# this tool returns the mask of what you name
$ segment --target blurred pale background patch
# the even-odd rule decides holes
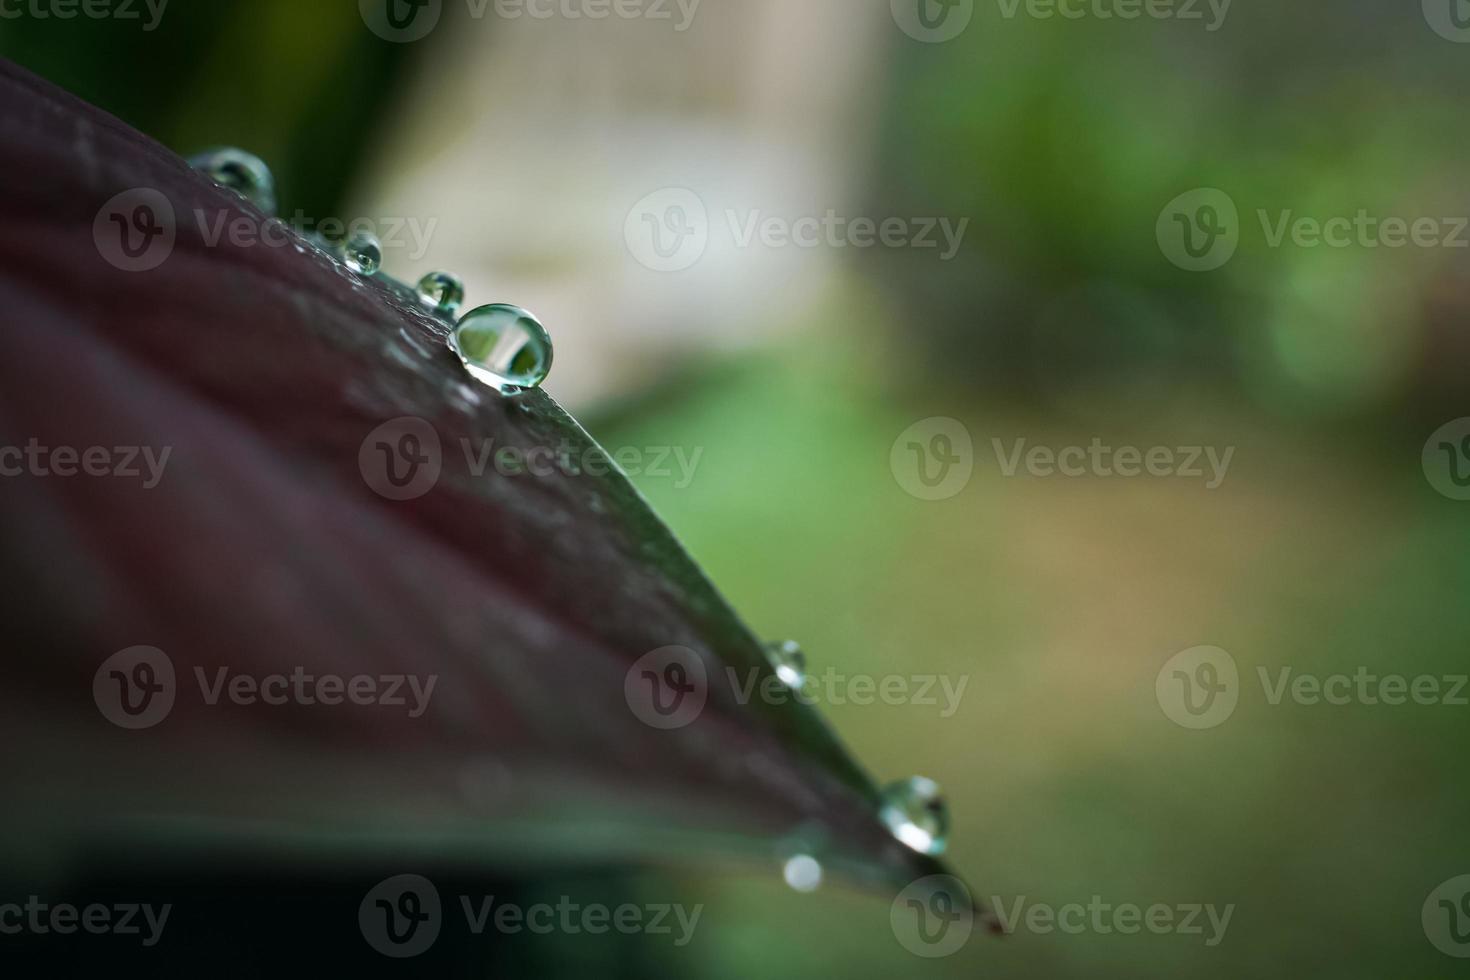
[[[574,410],[658,378],[679,358],[711,350],[751,347],[799,321],[799,312],[825,293],[841,252],[828,248],[742,246],[741,237],[755,215],[790,219],[855,212],[875,120],[884,50],[892,24],[885,6],[840,0],[746,0],[737,4],[705,0],[688,21],[675,2],[665,6],[672,19],[512,19],[490,12],[478,20],[451,3],[433,57],[421,60],[381,131],[351,213],[435,221],[427,254],[413,261],[410,247],[386,249],[387,271],[411,280],[434,266],[463,276],[471,304],[505,300],[531,308],[546,322],[558,346],[550,390]],[[696,263],[678,272],[655,272],[640,262],[624,235],[631,210],[652,193],[673,188],[692,190],[707,208],[709,244]]]

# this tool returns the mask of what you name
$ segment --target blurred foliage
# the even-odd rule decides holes
[[[596,430],[606,446],[675,446],[704,454],[694,483],[640,476],[640,487],[757,629],[802,640],[812,672],[970,678],[957,713],[916,705],[823,705],[842,738],[883,779],[920,767],[950,790],[956,820],[950,854],[978,895],[1037,904],[1155,902],[1236,905],[1225,942],[1207,948],[1200,936],[1026,933],[995,940],[978,935],[955,957],[920,963],[894,944],[886,903],[829,890],[797,896],[774,881],[706,881],[709,975],[724,978],[1162,976],[1450,977],[1458,968],[1425,941],[1418,912],[1428,890],[1463,866],[1470,795],[1456,779],[1465,708],[1269,704],[1255,679],[1257,669],[1302,673],[1463,674],[1470,564],[1459,545],[1470,526],[1466,511],[1430,492],[1417,465],[1357,440],[1325,439],[1315,425],[1289,427],[1227,392],[1198,393],[1187,414],[1115,416],[1104,430],[1117,445],[1237,445],[1237,466],[1218,491],[1180,481],[1001,477],[990,440],[1081,446],[1098,433],[1095,423],[982,392],[965,408],[946,395],[896,386],[870,340],[891,329],[853,281],[849,299],[828,309],[821,334],[707,374],[675,404]],[[1201,643],[1221,644],[1237,656],[1246,689],[1235,717],[1214,731],[1186,732],[1165,718],[1154,699],[1154,675],[1173,653]],[[938,504],[910,498],[889,474],[888,446],[915,418],[955,411],[976,440],[976,475],[961,495]]]
[[[356,4],[296,0],[174,0],[153,31],[144,31],[144,23],[80,18],[62,21],[29,17],[0,19],[0,54],[107,111],[185,156],[214,145],[239,146],[264,158],[272,168],[280,188],[281,214],[288,219],[299,208],[312,218],[339,217],[350,184],[405,66],[406,46],[383,43],[364,29]]]
[[[1100,384],[1137,398],[1136,385],[1226,379],[1277,410],[1321,417],[1407,413],[1416,423],[1443,415],[1470,381],[1463,316],[1466,252],[1442,248],[1270,248],[1259,212],[1322,219],[1359,212],[1412,219],[1466,214],[1458,174],[1470,145],[1444,78],[1455,76],[1462,52],[1431,35],[1415,13],[1360,5],[1341,16],[1308,7],[1235,5],[1221,30],[1211,33],[1200,23],[1040,20],[977,11],[977,26],[947,45],[894,44],[894,69],[869,202],[876,214],[971,216],[962,256],[947,264],[915,249],[885,253],[871,271],[892,288],[904,339],[928,348],[933,376],[986,384],[1034,402],[1061,387]],[[1155,221],[1167,202],[1195,187],[1222,188],[1239,205],[1241,242],[1234,260],[1212,273],[1185,272],[1168,263],[1155,239]]]

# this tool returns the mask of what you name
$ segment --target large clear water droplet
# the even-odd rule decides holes
[[[552,342],[545,329],[533,314],[516,306],[504,304],[493,304],[474,309],[460,319],[450,339],[451,347],[460,357],[471,374],[479,380],[505,393],[520,389],[539,387],[551,370],[553,356]]]
[[[382,266],[382,247],[376,236],[365,232],[359,232],[352,235],[342,247],[342,259],[350,270],[364,276],[374,276]]]
[[[947,846],[950,820],[948,806],[938,784],[927,778],[917,776],[888,785],[883,791],[880,817],[897,839],[919,853],[934,855],[942,854]]]
[[[817,859],[807,854],[797,854],[786,861],[783,867],[783,878],[790,887],[799,892],[806,893],[814,891],[820,886],[823,876],[823,867]]]
[[[277,208],[275,182],[269,167],[259,158],[238,148],[222,147],[205,151],[190,158],[189,164],[208,176],[217,183],[234,191],[249,201],[265,214],[274,216]]]
[[[766,648],[768,656],[778,677],[789,687],[795,690],[801,690],[806,682],[807,663],[805,655],[798,643],[788,640],[767,644]]]
[[[420,301],[426,308],[440,315],[451,317],[455,315],[463,304],[465,293],[463,282],[458,277],[446,272],[431,272],[423,277],[417,284],[417,294]]]

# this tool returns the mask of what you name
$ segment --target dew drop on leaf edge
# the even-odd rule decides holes
[[[471,310],[459,320],[450,338],[451,347],[476,379],[504,393],[539,387],[549,374],[553,359],[552,342],[544,327],[534,315],[522,308],[506,304],[491,304]]]
[[[374,276],[382,266],[382,249],[379,240],[372,234],[360,232],[351,236],[342,247],[343,260],[350,270],[364,276]]]
[[[949,810],[942,789],[932,780],[919,775],[892,783],[883,789],[880,817],[897,839],[916,852],[929,855],[939,855],[946,850],[950,821]]]
[[[190,158],[189,164],[220,185],[232,190],[249,201],[265,214],[275,216],[277,207],[275,180],[269,168],[259,157],[237,148],[221,147],[205,151]]]
[[[807,665],[806,658],[799,644],[794,641],[786,640],[767,644],[766,651],[777,676],[791,689],[800,690],[805,686]]]
[[[465,291],[462,279],[450,273],[437,271],[428,273],[420,279],[416,287],[416,293],[421,304],[431,311],[442,316],[454,316],[462,306],[465,296]]]

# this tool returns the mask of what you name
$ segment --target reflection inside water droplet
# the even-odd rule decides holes
[[[766,651],[778,677],[789,687],[795,690],[801,690],[806,682],[807,663],[804,653],[798,643],[789,640],[767,644]]]
[[[365,276],[374,276],[382,266],[382,250],[378,239],[372,234],[360,232],[350,237],[342,248],[343,261],[352,271]]]
[[[807,854],[798,854],[787,860],[783,868],[783,878],[790,887],[799,892],[808,893],[816,890],[822,882],[823,870],[819,860]]]
[[[919,853],[934,855],[942,854],[947,846],[950,819],[948,808],[941,789],[933,780],[917,776],[888,785],[883,791],[880,817],[897,839]]]
[[[451,347],[460,357],[471,374],[479,380],[505,393],[540,386],[551,370],[553,355],[551,339],[535,316],[521,308],[504,304],[495,304],[480,307],[466,314],[459,322],[450,338]]]
[[[258,157],[237,148],[222,147],[205,151],[190,158],[190,165],[208,176],[217,183],[238,193],[267,215],[275,215],[277,205],[274,178],[268,166]]]
[[[458,277],[446,272],[431,272],[423,277],[417,284],[417,295],[421,303],[430,310],[442,316],[454,316],[462,305],[465,295],[463,283]]]

